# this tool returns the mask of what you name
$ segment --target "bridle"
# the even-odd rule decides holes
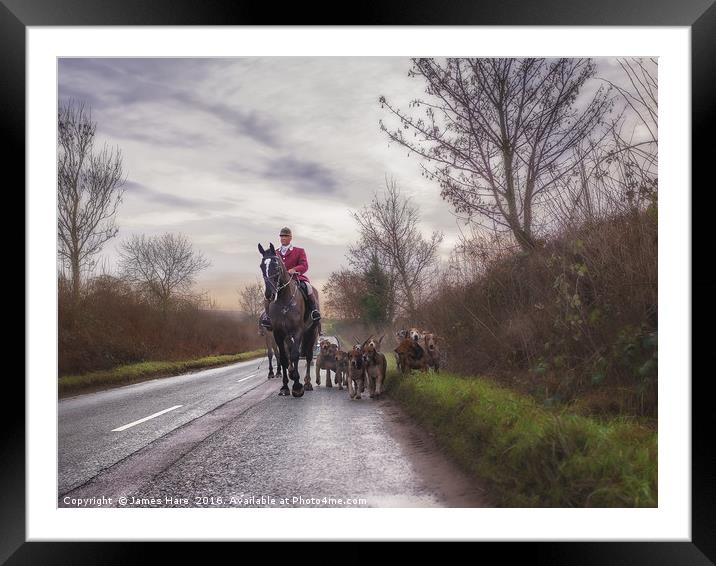
[[[267,272],[263,275],[265,281],[272,287],[273,291],[273,299],[272,297],[271,302],[277,301],[279,292],[291,283],[294,274],[289,274],[288,280],[283,284],[279,285],[278,282],[274,282],[272,277],[268,276]],[[270,259],[271,262],[278,262],[279,260],[277,256],[273,256],[275,257],[265,259]],[[296,286],[293,291],[291,298],[294,299],[298,288],[298,286]],[[279,267],[276,275],[277,281],[281,275],[281,270]]]

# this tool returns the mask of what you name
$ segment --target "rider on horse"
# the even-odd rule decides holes
[[[281,246],[275,251],[280,255],[289,274],[295,274],[300,286],[307,298],[311,319],[317,322],[321,317],[320,312],[318,311],[312,287],[305,273],[308,269],[308,264],[305,249],[291,245],[292,233],[288,227],[283,227],[280,232]],[[270,330],[271,328],[271,323],[268,312],[271,301],[271,297],[265,297],[264,302],[265,310],[260,319],[260,324]]]

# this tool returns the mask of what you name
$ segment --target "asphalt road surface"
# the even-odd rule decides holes
[[[301,398],[277,396],[281,380],[266,378],[267,364],[255,360],[215,369],[70,398],[59,402],[58,507],[479,507],[491,505],[483,488],[467,478],[439,451],[431,437],[410,422],[392,400],[350,399],[346,390],[325,388],[325,379]]]

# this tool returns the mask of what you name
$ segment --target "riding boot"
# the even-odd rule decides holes
[[[265,310],[262,314],[259,321],[261,326],[265,328],[270,331],[272,331],[272,327],[270,318],[268,312],[270,303],[270,299],[265,299],[264,302]]]
[[[313,294],[307,295],[308,301],[308,307],[311,314],[311,320],[317,321],[321,319],[320,312],[317,310]]]

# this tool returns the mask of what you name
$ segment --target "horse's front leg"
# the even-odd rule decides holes
[[[287,369],[289,365],[288,355],[287,354],[283,337],[278,337],[281,339],[277,341],[278,353],[278,362],[280,371],[282,372],[283,384],[279,392],[279,396],[288,396],[290,391],[288,387],[288,374]]]
[[[313,360],[313,352],[306,352],[306,375],[303,379],[303,385],[306,389],[306,391],[313,391],[313,385],[311,385],[311,363]],[[316,385],[320,385],[318,369],[316,369]]]
[[[294,397],[301,397],[304,393],[304,386],[300,380],[300,374],[298,369],[298,365],[300,356],[300,350],[301,336],[293,336],[293,341],[291,349],[291,379],[294,381],[291,392]]]
[[[307,391],[314,391],[311,383],[311,376],[312,354],[313,354],[312,349],[306,350],[306,372],[304,380],[304,389]],[[317,385],[321,384],[320,383],[320,372],[317,366],[316,368],[316,377]]]

